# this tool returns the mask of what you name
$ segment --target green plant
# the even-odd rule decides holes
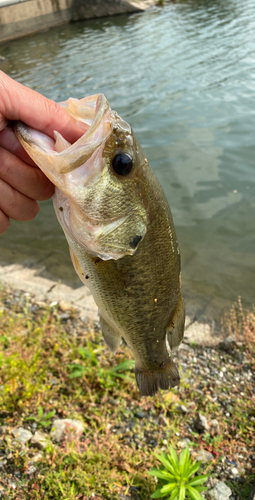
[[[157,469],[153,468],[148,473],[158,478],[158,486],[154,493],[150,496],[153,498],[160,498],[167,497],[168,500],[183,500],[186,498],[193,500],[203,500],[203,498],[200,494],[201,491],[207,490],[207,488],[201,485],[207,480],[208,476],[203,475],[192,477],[198,470],[202,462],[191,461],[189,449],[187,446],[181,453],[179,459],[175,450],[172,445],[170,445],[169,454],[162,453],[159,455],[155,453],[156,457],[163,465]]]
[[[93,375],[97,377],[102,386],[110,386],[114,384],[116,378],[120,378],[128,380],[133,380],[127,374],[126,372],[134,368],[134,364],[135,364],[133,360],[126,360],[117,365],[113,368],[107,369],[101,366],[99,361],[97,358],[97,350],[91,344],[88,340],[87,343],[87,350],[83,347],[79,347],[77,353],[84,363],[82,364],[78,362],[69,364],[68,367],[71,373],[70,372],[69,378],[75,378],[82,377],[87,375],[93,377]]]
[[[39,426],[45,427],[49,427],[51,425],[51,421],[50,420],[55,414],[55,410],[52,410],[46,414],[45,415],[42,407],[39,407],[38,410],[38,417],[32,416],[25,419],[27,421],[32,421],[36,422]]]

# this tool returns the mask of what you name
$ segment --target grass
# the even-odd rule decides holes
[[[61,321],[58,307],[35,303],[33,299],[2,289],[0,293],[0,422],[3,426],[0,438],[0,460],[7,460],[1,469],[0,485],[3,489],[5,498],[18,500],[101,499],[117,500],[131,489],[138,494],[141,500],[148,500],[155,489],[155,479],[148,475],[148,470],[157,464],[153,451],[164,452],[170,443],[180,452],[183,446],[181,441],[188,437],[191,454],[203,449],[213,454],[213,460],[202,465],[202,472],[218,477],[226,457],[240,466],[243,483],[232,482],[232,489],[239,489],[239,500],[246,500],[255,477],[248,459],[239,459],[240,447],[244,447],[250,456],[255,445],[254,438],[255,413],[251,379],[247,377],[245,384],[239,387],[237,381],[233,384],[238,370],[254,370],[253,344],[255,320],[239,308],[231,311],[231,317],[225,318],[225,330],[239,328],[242,340],[248,334],[249,342],[243,343],[231,354],[207,350],[195,345],[189,352],[184,351],[180,358],[182,381],[180,387],[168,392],[162,392],[155,397],[141,398],[135,382],[132,355],[124,345],[116,356],[111,355],[104,343],[97,325],[85,325],[73,311],[67,321]],[[73,418],[82,420],[84,427],[83,438],[70,442],[67,438],[59,444],[51,443],[40,453],[31,446],[25,447],[13,442],[12,429],[21,426],[29,429],[34,422],[39,430],[49,434],[54,418]],[[214,436],[212,432],[200,434],[195,430],[193,423],[199,411],[209,419],[217,418],[220,424],[220,434]],[[218,373],[227,366],[228,380],[214,381],[214,370]],[[197,370],[199,355],[208,355],[208,364]],[[207,365],[213,374],[206,376]],[[188,411],[181,411],[181,405],[185,406]]]

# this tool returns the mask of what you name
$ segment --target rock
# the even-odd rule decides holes
[[[66,320],[70,318],[71,317],[71,313],[63,313],[59,315],[59,319],[63,321],[64,320]]]
[[[43,454],[40,452],[37,453],[31,457],[31,460],[29,461],[29,465],[32,465],[33,463],[41,461],[43,457]]]
[[[197,343],[200,345],[213,345],[217,344],[217,338],[215,335],[215,327],[213,323],[209,320],[203,322],[199,321],[195,321],[185,330],[184,341],[187,343]]]
[[[178,442],[178,446],[181,448],[185,448],[189,445],[190,441],[190,439],[188,438],[186,438]]]
[[[36,467],[32,465],[30,466],[29,466],[26,472],[29,476],[30,475],[36,472]]]
[[[216,500],[227,500],[230,498],[231,494],[232,493],[230,488],[224,483],[222,482],[218,482],[215,487],[211,490],[209,492],[210,498]]]
[[[141,411],[137,411],[136,413],[135,411],[135,416],[140,419],[143,419],[144,418],[146,414],[145,413]]]
[[[19,429],[14,429],[12,432],[13,436],[14,436],[16,441],[22,444],[26,444],[29,440],[30,441],[33,435],[32,434],[30,431],[21,427],[17,428]]]
[[[64,300],[60,300],[58,305],[59,305],[60,310],[65,313],[65,312],[70,311],[71,311],[75,308],[74,307],[70,302]]]
[[[212,421],[211,419],[210,426],[210,431],[212,436],[215,436],[220,434],[220,428],[219,423],[217,419],[213,419]]]
[[[197,417],[194,421],[194,427],[197,431],[201,433],[205,432],[209,432],[210,430],[209,424],[208,423],[206,417],[199,413]]]
[[[176,409],[177,411],[186,414],[184,413],[189,413],[189,412],[188,408],[184,405],[183,404],[176,407]]]
[[[59,442],[65,437],[67,437],[69,441],[73,441],[71,440],[77,439],[82,435],[84,427],[84,425],[80,420],[70,419],[58,419],[53,421],[53,425],[51,431],[51,437],[54,441]]]
[[[235,342],[234,338],[229,335],[229,336],[225,338],[222,342],[219,343],[218,347],[222,350],[227,352],[231,352],[235,347],[236,346],[236,342]]]
[[[4,435],[5,434],[8,432],[8,426],[4,425],[0,426],[0,435]]]
[[[202,463],[205,463],[210,461],[214,459],[214,457],[211,453],[206,450],[199,450],[199,451],[195,453],[193,451],[192,456],[194,456],[195,457],[197,461],[202,461]]]
[[[30,444],[31,444],[39,449],[46,449],[47,445],[49,444],[49,440],[46,435],[38,431],[37,430],[31,439]]]

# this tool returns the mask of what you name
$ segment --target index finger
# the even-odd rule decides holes
[[[20,120],[24,122],[29,126],[43,132],[53,138],[55,129],[62,134],[65,139],[72,143],[79,139],[89,127],[85,124],[78,124],[76,120],[67,113],[63,108],[53,101],[15,81],[0,70],[0,130],[6,126],[6,120]]]

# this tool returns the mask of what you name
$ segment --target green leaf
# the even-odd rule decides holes
[[[80,377],[82,376],[86,369],[84,366],[77,364],[69,364],[68,367],[69,368],[73,371],[72,372],[69,376],[69,378],[73,378]]]
[[[180,487],[179,494],[179,499],[177,500],[184,500],[185,498],[185,494],[186,490],[185,486],[181,485]]]
[[[199,485],[207,481],[208,477],[207,475],[199,475],[201,476],[197,476],[189,481],[189,486],[192,486]]]
[[[40,424],[41,425],[44,427],[48,427],[52,424],[49,422],[45,421],[41,421]]]
[[[135,361],[133,360],[126,360],[111,369],[112,372],[124,371],[128,370],[133,369],[135,365]]]
[[[168,480],[170,482],[174,480],[173,476],[168,472],[164,470],[154,469],[150,469],[150,471],[148,471],[148,474],[152,475],[159,478]]]
[[[196,490],[199,492],[207,491],[209,488],[204,486],[196,486]]]
[[[39,419],[42,419],[43,415],[43,409],[44,408],[40,407],[38,409],[38,415]]]
[[[78,352],[83,360],[86,360],[88,358],[92,359],[92,355],[91,352],[86,349],[83,347],[79,347],[78,350]]]
[[[162,452],[161,455],[159,455],[155,453],[156,458],[162,463],[167,470],[175,476],[176,475],[176,471],[175,470],[169,461],[167,455]]]
[[[39,419],[36,417],[30,416],[32,417],[27,417],[26,416],[25,421],[32,420],[36,422],[39,422]]]
[[[178,496],[179,488],[175,488],[175,491],[174,489],[169,499],[170,500],[174,500],[178,499]]]
[[[192,500],[204,500],[204,499],[196,489],[191,486],[187,486],[187,490],[190,498]]]
[[[190,456],[189,447],[185,447],[187,448],[183,449],[180,455],[179,461],[180,465],[180,470],[183,474],[186,468],[187,469],[189,465],[189,460]]]
[[[55,414],[55,412],[57,411],[53,410],[51,411],[45,416],[44,417],[45,420],[48,419],[52,418]]]
[[[201,461],[199,462],[194,462],[194,463],[190,468],[189,466],[187,478],[191,477],[200,467],[202,462]]]
[[[151,496],[151,498],[161,498],[166,496],[166,493],[162,493],[160,489],[157,489]]]
[[[165,485],[162,487],[160,491],[163,493],[164,492],[165,494],[169,493],[175,489],[176,487],[176,482],[173,482],[175,483]]]
[[[179,467],[179,463],[177,454],[175,450],[171,444],[170,443],[169,452],[170,450],[170,455],[174,463],[177,467],[178,469]]]

